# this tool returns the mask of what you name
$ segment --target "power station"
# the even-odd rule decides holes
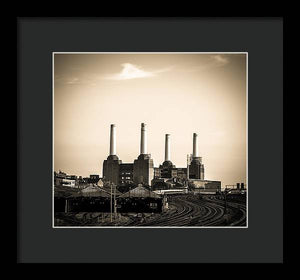
[[[141,184],[150,186],[153,178],[154,173],[154,169],[153,160],[151,159],[151,155],[147,153],[147,135],[146,124],[142,123],[141,130],[141,137],[140,154],[136,160],[132,163],[124,163],[120,160],[116,154],[116,128],[114,124],[111,125],[110,134],[110,154],[107,158],[103,163],[103,179],[112,183],[116,185],[123,185],[132,183],[136,184]]]
[[[170,134],[165,134],[165,160],[158,168],[154,167],[153,160],[147,149],[147,124],[141,123],[140,153],[133,163],[124,163],[118,158],[116,150],[116,128],[115,124],[111,124],[110,131],[110,152],[108,157],[103,163],[103,180],[108,181],[116,185],[120,186],[128,184],[132,184],[136,185],[140,184],[153,187],[163,182],[167,182],[186,186],[191,183],[197,188],[204,189],[210,189],[221,190],[221,181],[210,181],[204,179],[204,165],[198,151],[198,136],[195,132],[193,135],[193,154],[188,158],[187,167],[178,168],[171,162],[171,149]]]
[[[109,155],[103,163],[103,175],[101,179],[98,175],[90,175],[90,178],[84,178],[85,185],[76,187],[66,184],[73,176],[60,172],[55,176],[54,197],[54,210],[55,216],[54,225],[59,226],[127,226],[131,227],[140,226],[148,227],[153,226],[246,226],[246,190],[243,182],[236,185],[227,185],[225,190],[221,192],[221,181],[204,180],[204,165],[198,151],[198,135],[193,132],[193,143],[192,154],[187,156],[187,167],[176,167],[171,160],[171,134],[165,134],[165,152],[164,161],[156,168],[147,147],[147,124],[141,123],[140,153],[133,163],[122,163],[117,154],[117,140],[115,123],[110,126],[110,140]]]

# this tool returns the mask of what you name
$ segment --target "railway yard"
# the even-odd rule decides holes
[[[247,225],[247,218],[246,195],[235,195],[229,196],[224,201],[224,196],[218,195],[196,195],[192,193],[168,196],[168,208],[160,213],[118,213],[96,212],[67,212],[69,213],[59,212],[55,213],[54,222],[54,226],[87,227],[174,227],[219,227],[228,226],[243,227]]]
[[[88,178],[77,180],[75,175],[67,176],[65,172],[54,173],[53,205],[54,213],[53,225],[61,227],[229,227],[247,227],[247,190],[243,182],[232,185],[225,185],[222,192],[221,181],[204,179],[204,165],[198,151],[198,134],[193,132],[193,153],[187,155],[187,165],[183,168],[177,168],[172,162],[170,156],[170,134],[165,134],[165,161],[155,168],[151,154],[147,153],[147,127],[146,123],[141,123],[141,136],[140,155],[131,163],[122,163],[116,153],[116,124],[110,124],[110,154],[103,162],[102,178],[97,175],[92,175]]]

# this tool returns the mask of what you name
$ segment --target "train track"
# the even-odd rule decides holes
[[[228,226],[245,226],[247,221],[246,222],[247,216],[247,211],[246,204],[241,201],[238,202],[234,201],[227,201],[227,208],[232,211],[231,217],[231,221],[228,224]],[[225,202],[224,201],[217,198],[218,197],[212,197],[214,198],[209,198],[208,201],[216,204],[221,205],[224,207]]]
[[[71,213],[66,214],[64,213],[57,213],[55,217],[57,219],[61,219],[65,225],[70,226],[85,226],[96,225],[97,222],[99,217],[101,216],[101,213],[95,213],[97,214],[86,212],[82,213],[82,217],[79,219],[75,216],[81,212],[73,212]]]
[[[170,227],[175,226],[177,227],[188,226],[241,226],[245,225],[246,217],[246,207],[239,203],[231,202],[227,202],[227,208],[231,213],[231,223],[228,222],[228,216],[224,216],[225,212],[224,202],[220,200],[206,198],[201,200],[196,198],[194,195],[184,195],[186,196],[181,196],[170,198],[169,204],[172,209],[164,213],[159,217],[145,223],[141,223],[138,221],[133,221],[129,226],[157,226],[162,227],[166,226]]]
[[[196,196],[191,194],[186,195],[172,196],[169,197],[169,203],[170,209],[158,215],[154,215],[142,223],[140,218],[131,217],[129,222],[122,224],[124,226],[149,227],[147,226],[160,227],[182,227],[195,226],[199,227],[220,226],[245,226],[247,213],[246,205],[242,202],[232,201],[227,201],[227,211],[225,214],[225,205],[224,201],[215,196],[207,197],[200,199]],[[62,219],[64,224],[72,226],[94,226],[99,225],[98,220],[102,213],[83,213],[81,218],[76,217],[76,213],[68,214],[60,214],[55,217],[59,219]]]

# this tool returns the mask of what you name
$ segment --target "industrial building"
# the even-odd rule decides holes
[[[78,176],[72,175],[68,175],[65,173],[61,171],[57,172],[59,173],[55,172],[54,173],[54,185],[57,186],[59,185],[68,187],[72,187],[74,188],[77,184],[76,185],[77,177]]]
[[[73,194],[66,199],[66,212],[110,212],[110,203],[111,195],[107,192],[95,186],[90,186],[77,193]]]
[[[86,183],[83,188],[72,188],[70,184],[63,184],[68,180],[72,180],[73,178],[64,173],[55,174],[56,184],[54,194],[54,204],[55,212],[110,212],[112,209],[112,199],[118,212],[142,212],[159,213],[164,209],[165,205],[166,195],[179,194],[185,194],[189,191],[193,191],[199,193],[216,193],[221,191],[221,181],[204,180],[204,165],[198,151],[198,136],[195,132],[193,135],[193,153],[188,158],[186,167],[176,167],[171,160],[171,134],[165,134],[165,155],[164,162],[155,168],[151,155],[147,149],[147,124],[141,123],[140,148],[140,153],[133,163],[122,163],[117,154],[116,145],[116,127],[114,123],[110,127],[110,143],[109,154],[107,158],[103,163],[103,178],[100,179],[98,175],[93,174],[88,178],[84,178]]]
[[[213,194],[221,192],[221,181],[204,180],[200,179],[201,180],[195,179],[190,179],[189,182],[190,188],[193,189],[194,193],[211,194]]]
[[[221,190],[221,181],[209,181],[204,179],[204,165],[198,151],[198,134],[193,133],[193,153],[188,158],[187,167],[176,167],[171,160],[171,153],[170,134],[165,135],[165,161],[157,167],[154,167],[153,160],[147,150],[147,127],[145,123],[141,123],[140,155],[135,159],[133,163],[122,163],[116,152],[116,127],[113,123],[110,128],[110,153],[106,160],[103,163],[103,180],[114,184],[118,186],[122,186],[130,184],[134,184],[136,186],[140,184],[147,186],[151,186],[155,189],[161,189],[162,186],[180,186],[178,185],[188,187],[190,181],[195,188],[206,189],[210,189]]]
[[[100,176],[96,174],[93,174],[88,177],[82,178],[82,176],[70,175],[66,174],[66,173],[61,171],[57,172],[54,171],[54,186],[61,186],[75,188],[83,188],[90,184],[98,184],[100,180]]]
[[[190,163],[188,159],[187,168],[178,168],[172,163],[170,153],[171,153],[170,142],[170,134],[165,134],[165,159],[163,163],[157,168],[155,168],[155,179],[160,178],[176,178],[182,181],[188,179],[197,179],[204,180],[204,166],[202,163],[202,158],[198,156],[198,136],[195,132],[193,135],[193,152]]]
[[[111,197],[120,195],[120,193],[116,191],[113,196],[110,192],[91,184],[87,187],[81,190],[73,191],[69,188],[56,187],[54,191],[54,211],[57,212],[109,212],[111,203]]]
[[[94,185],[91,185],[81,190],[74,191],[69,188],[57,187],[55,188],[54,197],[54,209],[55,213],[62,212],[68,213],[73,212],[110,212],[114,207],[118,208],[117,212],[122,213],[133,212],[158,213],[162,211],[164,198],[139,184],[137,187],[123,194],[115,189],[110,192],[110,190],[105,190],[104,188],[100,188]]]
[[[138,184],[151,185],[151,181],[154,176],[154,168],[153,159],[151,159],[151,155],[147,153],[147,135],[146,124],[142,123],[141,126],[141,135],[140,154],[136,160],[134,160],[134,163],[123,163],[118,157],[116,153],[116,128],[114,124],[111,125],[110,134],[110,153],[106,160],[104,160],[103,165],[103,179],[112,183],[116,185],[121,185],[133,183],[136,185]]]
[[[118,212],[122,212],[128,213],[126,212],[151,213],[158,213],[162,212],[163,206],[163,198],[159,195],[142,186],[139,183],[139,186],[119,196],[117,200],[118,208]]]

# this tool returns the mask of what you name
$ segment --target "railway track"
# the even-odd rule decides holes
[[[228,226],[245,226],[247,221],[247,209],[246,204],[245,204],[241,201],[237,202],[233,201],[227,201],[227,208],[231,210],[233,212],[231,220],[232,221],[228,223]],[[213,202],[219,205],[223,205],[223,208],[225,203],[225,202],[215,197],[207,199],[211,202]]]
[[[82,217],[80,219],[75,216],[81,212],[73,212],[66,214],[58,213],[55,218],[60,219],[62,220],[65,225],[70,226],[87,226],[94,225],[97,223],[98,219],[101,215],[101,213],[95,213],[97,214],[87,212],[83,213],[82,212]]]
[[[197,226],[201,227],[218,226],[245,226],[246,224],[247,211],[246,206],[242,201],[227,201],[227,213],[225,213],[225,205],[224,201],[215,196],[199,198],[192,194],[182,195],[169,197],[169,203],[170,209],[160,214],[149,217],[143,223],[140,218],[131,217],[128,222],[119,225],[125,226],[148,227],[146,226],[161,227],[180,227]],[[95,226],[99,225],[99,217],[103,214],[99,213],[88,213],[86,212],[79,218],[75,215],[80,213],[64,214],[58,214],[56,218],[61,219],[64,224],[72,226]],[[115,225],[110,223],[106,225]]]
[[[240,203],[228,202],[226,207],[231,211],[233,217],[231,218],[232,222],[228,224],[227,217],[224,216],[225,212],[224,202],[216,199],[203,199],[201,200],[192,195],[187,195],[185,196],[181,196],[170,198],[169,204],[173,210],[167,211],[157,218],[145,223],[139,223],[138,221],[134,221],[130,226],[157,226],[161,227],[168,226],[174,226],[178,227],[185,226],[241,226],[245,225],[246,217],[246,206],[241,205]]]

